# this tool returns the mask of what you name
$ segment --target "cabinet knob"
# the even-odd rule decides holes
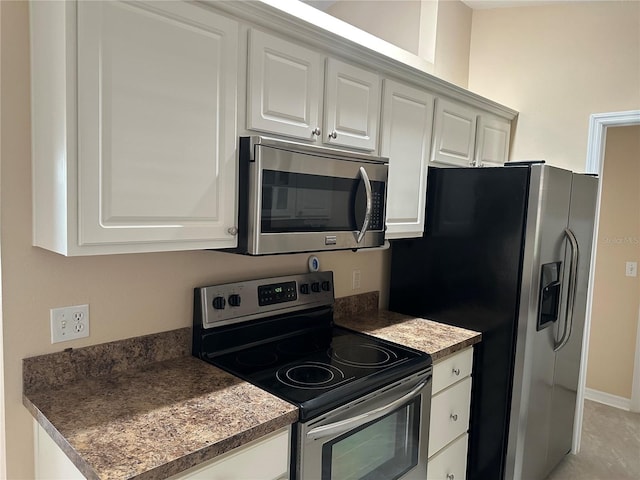
[[[453,374],[457,376],[461,375],[460,374],[460,369],[454,368],[453,367],[452,372]]]
[[[469,165],[472,167],[476,167],[477,165],[477,161],[478,160],[474,159],[470,161]]]
[[[447,474],[447,480],[454,480],[455,478],[454,474]]]
[[[454,422],[457,421],[458,417],[458,416],[459,415],[451,413],[450,417]]]
[[[328,138],[336,139],[337,137],[337,133],[334,129],[328,136],[330,137]]]
[[[237,236],[238,230],[236,226],[228,228],[227,232],[231,235],[235,236],[236,234]]]
[[[315,136],[319,136],[321,135],[321,131],[319,127],[316,127],[313,131],[312,129],[312,134]]]

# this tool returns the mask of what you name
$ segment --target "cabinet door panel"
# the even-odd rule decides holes
[[[194,5],[163,2],[155,4],[126,4],[118,2],[78,2],[78,21],[79,237],[79,244],[96,244],[204,240],[221,241],[223,246],[233,246],[236,238],[226,233],[235,223],[235,105],[237,77],[237,24]]]
[[[328,59],[325,93],[324,126],[323,141],[329,144],[356,148],[374,152],[377,146],[381,91],[379,75],[333,59]],[[335,132],[335,137],[329,135]]]
[[[464,434],[438,453],[429,459],[427,469],[427,478],[430,480],[464,480],[466,477],[467,457],[468,435]]]
[[[510,122],[502,119],[485,114],[482,114],[478,119],[478,135],[475,159],[478,166],[501,166],[508,161],[508,157],[510,136]]]
[[[432,400],[431,409],[429,443],[429,456],[431,456],[454,439],[464,433],[468,430],[469,421],[471,383],[471,378],[467,377],[466,379],[433,396]]]
[[[313,132],[319,125],[319,110],[321,103],[322,73],[322,57],[315,52],[253,29],[249,39],[249,58],[247,116],[247,128],[275,133],[303,139],[315,139]]]
[[[433,375],[432,394],[435,394],[447,387],[471,375],[473,360],[473,348],[468,348],[459,352],[444,359],[433,366]]]
[[[431,161],[446,164],[465,167],[473,164],[476,130],[476,112],[468,107],[441,99],[436,99],[436,107],[434,133],[434,140]]]
[[[260,439],[249,445],[242,446],[204,464],[170,478],[169,480],[206,480],[210,479],[239,480],[255,479],[272,480],[279,480],[283,478],[288,478],[290,437],[288,428],[270,435],[266,438]]]
[[[426,191],[427,169],[431,140],[434,97],[426,92],[389,80],[385,80],[381,132],[381,155],[389,158],[389,173],[387,197],[386,238],[402,238],[422,236],[424,227],[424,215]]]

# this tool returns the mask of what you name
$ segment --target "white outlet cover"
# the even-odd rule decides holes
[[[64,307],[50,309],[51,341],[53,343],[63,342],[88,337],[89,335],[89,304]]]
[[[626,276],[631,277],[637,277],[637,270],[638,266],[637,262],[631,261],[627,262],[626,263],[626,267],[625,272]]]

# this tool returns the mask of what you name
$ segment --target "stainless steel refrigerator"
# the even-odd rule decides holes
[[[583,337],[598,179],[539,163],[524,163],[498,168],[429,168],[425,232],[422,238],[393,241],[389,309],[479,331],[483,334],[483,341],[475,347],[467,475],[468,480],[543,480],[571,449]]]

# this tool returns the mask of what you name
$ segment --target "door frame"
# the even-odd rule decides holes
[[[594,114],[590,116],[587,152],[585,172],[597,174],[602,181],[603,175],[607,128],[614,127],[640,125],[640,109],[631,111],[613,112]],[[600,180],[598,188],[597,202],[594,229],[594,238],[591,255],[591,260],[585,323],[585,331],[583,339],[581,363],[576,405],[572,453],[577,454],[580,449],[586,382],[586,376],[588,357],[588,350],[590,334],[596,259],[602,188],[602,182]],[[631,405],[631,409],[635,411],[640,410],[640,311],[639,313],[635,355]]]

